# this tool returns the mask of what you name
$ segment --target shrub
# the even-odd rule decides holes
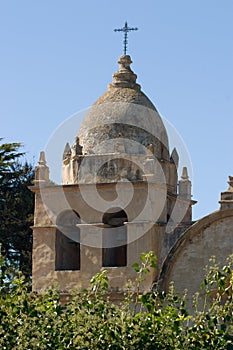
[[[212,260],[210,267],[206,271],[206,275],[202,285],[203,293],[194,295],[192,311],[188,310],[186,306],[186,295],[178,296],[172,284],[167,294],[157,290],[150,293],[139,294],[140,285],[144,275],[157,265],[153,252],[141,254],[141,264],[133,264],[138,276],[133,285],[137,293],[128,292],[120,305],[113,304],[108,297],[108,279],[106,270],[92,277],[89,288],[80,293],[74,292],[65,305],[61,305],[59,293],[52,289],[48,290],[44,294],[28,293],[28,287],[21,273],[7,274],[8,267],[2,262],[0,300],[0,348],[9,350],[60,349],[109,349],[113,350],[128,349],[217,349],[233,349],[233,308],[232,299],[233,277],[233,256],[229,257],[225,265],[222,269]]]

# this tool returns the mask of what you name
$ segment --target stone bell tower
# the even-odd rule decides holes
[[[97,100],[86,114],[72,146],[67,143],[64,150],[62,165],[62,185],[53,185],[49,183],[47,166],[43,152],[36,171],[35,185],[32,189],[35,194],[35,221],[33,231],[33,290],[42,290],[54,283],[62,292],[76,288],[80,290],[86,288],[92,276],[103,269],[107,269],[110,282],[110,289],[113,299],[120,297],[126,288],[129,278],[135,279],[135,273],[131,266],[139,257],[141,252],[154,251],[158,258],[158,271],[148,275],[142,287],[145,290],[150,290],[165,257],[182,232],[192,223],[191,207],[195,203],[191,198],[191,184],[185,167],[178,187],[178,176],[177,172],[179,157],[175,149],[170,153],[167,132],[160,116],[154,105],[141,90],[141,86],[136,82],[137,76],[131,69],[131,57],[125,54],[119,58],[119,68],[113,76],[113,81],[108,87],[107,91]]]

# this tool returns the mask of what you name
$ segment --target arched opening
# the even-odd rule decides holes
[[[115,210],[111,209],[111,211],[107,212],[103,215],[103,222],[106,226],[103,231],[103,237],[102,260],[102,265],[105,267],[118,267],[127,265],[127,227],[124,223],[128,221],[128,217],[124,210],[120,208],[116,208]]]
[[[57,226],[55,244],[55,270],[80,270],[80,229],[76,225],[80,223],[80,217],[75,211],[71,210],[66,210],[58,215],[56,222]]]

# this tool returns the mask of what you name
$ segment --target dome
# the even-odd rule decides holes
[[[120,141],[123,145],[122,149],[125,153],[132,154],[145,154],[148,146],[153,145],[156,157],[169,159],[168,144],[168,140],[167,133],[162,120],[155,107],[149,99],[141,90],[140,85],[136,83],[136,74],[131,70],[130,65],[132,62],[129,55],[122,55],[119,60],[119,70],[113,76],[113,83],[109,84],[107,91],[100,97],[97,100],[86,114],[82,123],[78,134],[80,143],[83,147],[83,154],[98,154],[115,153],[116,149],[116,144]]]

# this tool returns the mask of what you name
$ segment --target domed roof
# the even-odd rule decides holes
[[[120,139],[124,144],[124,152],[131,154],[144,154],[148,146],[154,144],[155,155],[160,158],[169,158],[167,133],[161,118],[158,113],[155,107],[145,94],[141,90],[140,85],[136,83],[136,74],[131,70],[130,65],[132,62],[129,55],[122,55],[119,60],[120,68],[113,76],[113,83],[109,84],[108,89],[93,105],[87,113],[82,123],[78,134],[80,143],[83,147],[83,154],[115,153],[116,141]]]

